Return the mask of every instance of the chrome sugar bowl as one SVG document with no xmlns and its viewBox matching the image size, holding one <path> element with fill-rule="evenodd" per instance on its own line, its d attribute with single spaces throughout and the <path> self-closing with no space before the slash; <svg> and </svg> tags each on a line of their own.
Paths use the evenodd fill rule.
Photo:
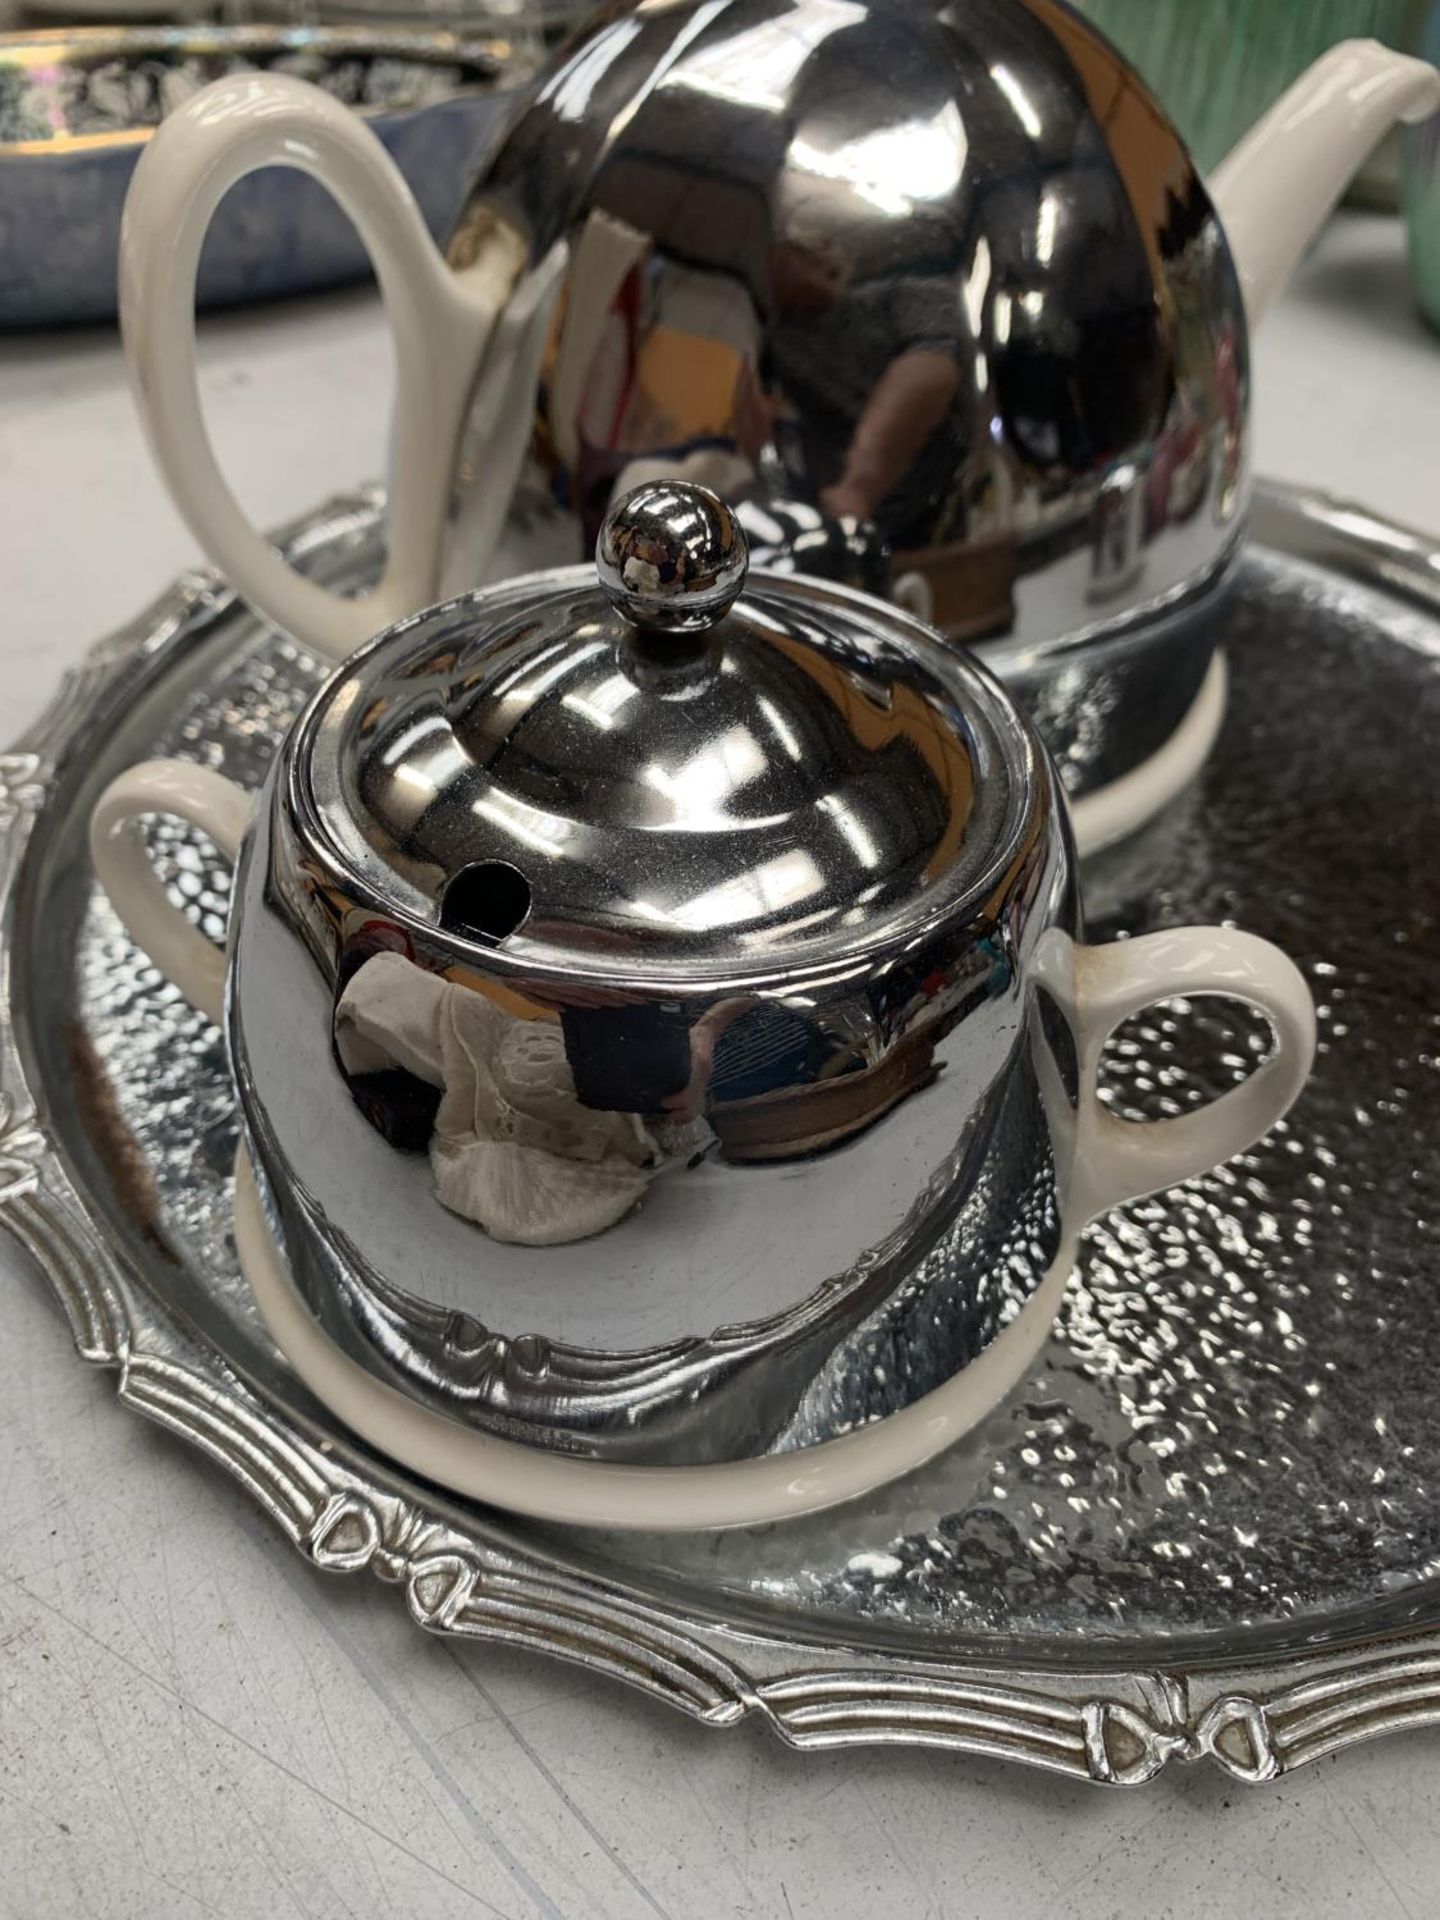
<svg viewBox="0 0 1440 1920">
<path fill-rule="evenodd" d="M 1095 949 L 1082 944 L 1071 838 L 1052 763 L 1001 683 L 911 617 L 843 586 L 750 572 L 739 521 L 714 495 L 686 483 L 654 483 L 621 500 L 602 526 L 596 564 L 518 579 L 404 620 L 334 672 L 289 734 L 257 805 L 204 768 L 155 762 L 121 775 L 97 804 L 91 841 L 100 876 L 133 934 L 198 1003 L 225 1020 L 249 1156 L 298 1295 L 330 1344 L 373 1384 L 479 1444 L 505 1440 L 590 1461 L 685 1468 L 821 1457 L 901 1415 L 911 1462 L 981 1416 L 1035 1353 L 1064 1287 L 1079 1226 L 1099 1209 L 1207 1168 L 1264 1132 L 1303 1084 L 1314 1039 L 1308 992 L 1292 965 L 1265 942 L 1225 928 L 1190 929 Z M 1142 1128 L 1110 1117 L 1095 1089 L 1105 1035 L 1139 1007 L 1179 992 L 1230 994 L 1262 1008 L 1277 1038 L 1266 1064 L 1209 1108 Z M 158 890 L 136 823 L 156 809 L 182 813 L 239 858 L 228 963 Z"/>
</svg>

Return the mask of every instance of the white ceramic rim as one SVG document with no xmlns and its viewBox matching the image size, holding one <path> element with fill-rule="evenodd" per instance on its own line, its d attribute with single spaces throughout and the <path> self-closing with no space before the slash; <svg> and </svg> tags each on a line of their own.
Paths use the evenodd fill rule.
<svg viewBox="0 0 1440 1920">
<path fill-rule="evenodd" d="M 1165 809 L 1197 776 L 1209 758 L 1223 722 L 1228 696 L 1228 667 L 1223 651 L 1216 652 L 1191 706 L 1170 737 L 1147 759 L 1106 785 L 1068 804 L 1077 850 L 1082 861 L 1124 841 Z"/>
<path fill-rule="evenodd" d="M 301 1381 L 336 1418 L 391 1459 L 456 1494 L 543 1521 L 650 1532 L 718 1530 L 797 1518 L 861 1496 L 914 1470 L 961 1438 L 999 1404 L 1035 1361 L 1052 1327 L 1074 1266 L 1076 1237 L 1065 1235 L 1059 1255 L 1024 1308 L 981 1354 L 950 1380 L 883 1420 L 808 1448 L 732 1462 L 682 1466 L 650 1466 L 579 1458 L 483 1433 L 413 1400 L 350 1358 L 324 1331 L 297 1289 L 266 1219 L 250 1158 L 242 1144 L 235 1168 L 235 1236 L 241 1269 L 268 1332 Z"/>
</svg>

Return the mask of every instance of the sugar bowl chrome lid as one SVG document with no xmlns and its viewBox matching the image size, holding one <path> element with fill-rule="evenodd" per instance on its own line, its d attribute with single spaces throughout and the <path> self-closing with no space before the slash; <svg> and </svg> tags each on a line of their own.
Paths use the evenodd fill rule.
<svg viewBox="0 0 1440 1920">
<path fill-rule="evenodd" d="M 595 1036 L 617 1082 L 605 1104 L 648 1113 L 673 1092 L 662 1070 L 695 1022 L 734 994 L 784 995 L 816 975 L 807 1062 L 766 1089 L 777 1096 L 832 1078 L 855 1046 L 876 1066 L 911 1025 L 893 1006 L 861 1017 L 850 981 L 888 955 L 891 977 L 909 979 L 943 919 L 947 947 L 1014 867 L 1034 857 L 1052 803 L 1034 740 L 996 684 L 872 601 L 801 581 L 755 580 L 745 593 L 745 538 L 727 508 L 701 488 L 663 482 L 638 490 L 604 524 L 595 571 L 536 576 L 407 622 L 331 681 L 301 723 L 280 801 L 294 836 L 285 892 L 327 905 L 335 970 L 343 971 L 354 910 L 384 915 L 431 957 L 536 984 L 557 1004 L 617 981 L 626 1009 L 587 1008 L 623 1023 L 655 993 L 685 1009 L 685 1023 L 617 1051 Z"/>
<path fill-rule="evenodd" d="M 351 1371 L 449 1434 L 443 1473 L 419 1441 L 404 1457 L 455 1484 L 454 1434 L 585 1457 L 577 1466 L 777 1469 L 776 1456 L 812 1449 L 785 1498 L 823 1505 L 821 1459 L 887 1415 L 909 1420 L 883 1471 L 900 1471 L 982 1415 L 1033 1355 L 1063 1288 L 1078 1228 L 1094 1211 L 1210 1166 L 1263 1132 L 1302 1084 L 1313 1039 L 1304 982 L 1266 942 L 1205 928 L 1099 949 L 1080 945 L 1071 847 L 1050 763 L 1000 683 L 908 617 L 852 591 L 796 576 L 746 575 L 745 539 L 728 508 L 701 488 L 664 482 L 626 497 L 601 530 L 597 566 L 530 577 L 440 606 L 386 632 L 322 687 L 283 748 L 240 857 L 225 1009 L 248 1150 L 293 1287 Z M 1204 1112 L 1138 1130 L 1111 1119 L 1095 1094 L 1103 1038 L 1128 1013 L 1175 992 L 1226 992 L 1263 1008 L 1279 1043 L 1261 1070 Z M 92 841 L 102 876 L 131 928 L 198 1001 L 216 1007 L 214 951 L 155 898 L 133 820 L 163 806 L 239 843 L 213 776 L 165 762 L 124 775 L 100 801 Z M 464 1489 L 506 1500 L 478 1467 Z M 402 1451 L 388 1418 L 372 1438 Z"/>
</svg>

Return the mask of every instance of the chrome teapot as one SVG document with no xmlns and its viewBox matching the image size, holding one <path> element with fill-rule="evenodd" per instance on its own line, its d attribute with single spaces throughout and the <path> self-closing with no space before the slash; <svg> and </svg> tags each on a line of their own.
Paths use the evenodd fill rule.
<svg viewBox="0 0 1440 1920">
<path fill-rule="evenodd" d="M 91 842 L 98 875 L 137 941 L 227 1033 L 243 1128 L 238 1239 L 257 1299 L 300 1376 L 364 1435 L 448 1486 L 552 1517 L 621 1525 L 735 1524 L 825 1506 L 925 1459 L 978 1420 L 1034 1360 L 1069 1280 L 1079 1228 L 1096 1212 L 1211 1168 L 1273 1125 L 1304 1084 L 1315 1042 L 1310 994 L 1296 968 L 1267 942 L 1229 928 L 1189 928 L 1093 948 L 1083 943 L 1067 819 L 1045 751 L 999 681 L 905 614 L 842 587 L 797 576 L 749 574 L 739 522 L 708 492 L 659 482 L 623 498 L 603 525 L 597 565 L 518 579 L 404 620 L 335 671 L 290 732 L 257 804 L 213 771 L 178 761 L 121 774 L 96 804 Z M 1098 1097 L 1099 1055 L 1114 1026 L 1157 1000 L 1212 992 L 1251 1003 L 1274 1030 L 1270 1057 L 1208 1107 L 1143 1126 L 1117 1120 Z M 228 961 L 160 890 L 136 825 L 155 811 L 183 815 L 238 861 Z"/>
<path fill-rule="evenodd" d="M 759 558 L 883 588 L 953 638 L 976 644 L 1033 711 L 1073 793 L 1108 787 L 1172 739 L 1200 693 L 1246 514 L 1249 385 L 1246 338 L 1357 165 L 1395 119 L 1420 117 L 1440 103 L 1440 76 L 1427 64 L 1357 41 L 1321 59 L 1205 184 L 1160 106 L 1097 30 L 1056 0 L 646 0 L 604 8 L 561 50 L 480 170 L 442 261 L 381 149 L 343 111 L 303 85 L 263 74 L 218 83 L 164 123 L 137 171 L 123 241 L 123 321 L 147 427 L 177 502 L 200 541 L 245 595 L 297 635 L 338 656 L 386 622 L 478 581 L 531 439 L 590 539 L 616 489 L 664 472 L 706 481 L 737 501 Z M 190 344 L 195 266 L 212 209 L 236 177 L 271 163 L 302 167 L 329 184 L 371 245 L 398 344 L 388 570 L 369 599 L 346 603 L 292 574 L 244 518 L 213 461 L 200 416 Z"/>
</svg>

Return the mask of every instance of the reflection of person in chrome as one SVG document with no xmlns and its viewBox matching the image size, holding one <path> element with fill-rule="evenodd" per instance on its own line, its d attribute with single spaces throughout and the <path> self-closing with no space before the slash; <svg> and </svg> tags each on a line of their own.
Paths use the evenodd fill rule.
<svg viewBox="0 0 1440 1920">
<path fill-rule="evenodd" d="M 538 1005 L 487 983 L 463 983 L 384 946 L 344 969 L 334 1020 L 335 1056 L 360 1110 L 392 1145 L 428 1152 L 436 1196 L 447 1209 L 473 1221 L 498 1240 L 536 1246 L 562 1244 L 605 1230 L 628 1214 L 667 1161 L 692 1157 L 710 1139 L 706 1129 L 613 1107 L 603 1111 L 579 1099 L 561 1026 Z"/>
<path fill-rule="evenodd" d="M 723 999 L 692 1020 L 680 1004 L 639 1000 L 611 990 L 586 987 L 554 995 L 580 1104 L 605 1111 L 626 1110 L 678 1125 L 709 1124 L 726 1158 L 758 1161 L 791 1158 L 819 1151 L 852 1137 L 933 1075 L 934 1030 L 870 1060 L 862 1035 L 869 1019 L 861 1016 L 856 1033 L 820 1025 L 810 1014 L 781 1000 L 743 994 Z"/>
<path fill-rule="evenodd" d="M 957 460 L 938 430 L 952 416 L 961 385 L 961 361 L 967 350 L 962 309 L 952 274 L 910 275 L 852 284 L 848 265 L 833 243 L 809 245 L 787 240 L 770 257 L 775 318 L 766 336 L 764 361 L 737 395 L 737 414 L 754 436 L 762 423 L 758 397 L 765 388 L 777 390 L 769 420 L 783 457 L 787 421 L 792 412 L 814 444 L 802 458 L 802 470 L 832 476 L 822 486 L 819 503 L 830 514 L 869 520 L 884 503 L 895 503 L 901 518 L 932 505 L 951 484 Z"/>
<path fill-rule="evenodd" d="M 689 1082 L 670 1110 L 691 1117 L 729 1102 L 783 1092 L 815 1083 L 838 1051 L 848 1053 L 851 1049 L 828 1042 L 815 1022 L 786 1004 L 744 996 L 721 1001 L 700 1018 L 690 1032 L 691 1070 Z"/>
<path fill-rule="evenodd" d="M 625 1108 L 687 1122 L 713 1117 L 718 1106 L 728 1101 L 778 1094 L 814 1083 L 846 1046 L 827 1039 L 813 1020 L 780 1002 L 742 994 L 719 1001 L 693 1022 L 679 1004 L 634 999 L 584 988 L 558 1011 L 580 1103 L 599 1109 Z"/>
<path fill-rule="evenodd" d="M 854 1027 L 818 1023 L 806 1010 L 755 994 L 731 995 L 692 1019 L 683 1006 L 593 985 L 547 988 L 532 1000 L 435 973 L 402 953 L 381 949 L 346 971 L 333 1022 L 336 1059 L 363 1114 L 393 1145 L 428 1152 L 438 1200 L 500 1240 L 531 1245 L 555 1245 L 607 1229 L 626 1216 L 662 1168 L 692 1164 L 717 1142 L 726 1159 L 764 1163 L 813 1154 L 853 1138 L 935 1076 L 934 1047 L 947 1022 L 932 1018 L 894 1045 L 876 1047 L 875 1010 L 863 999 L 854 1010 Z M 946 981 L 912 982 L 918 1005 L 933 1000 L 939 1015 Z"/>
<path fill-rule="evenodd" d="M 872 390 L 854 434 L 840 479 L 822 491 L 821 506 L 834 515 L 869 519 L 917 461 L 934 432 L 949 412 L 960 380 L 954 354 L 945 348 L 918 346 L 907 349 L 892 360 Z"/>
</svg>

